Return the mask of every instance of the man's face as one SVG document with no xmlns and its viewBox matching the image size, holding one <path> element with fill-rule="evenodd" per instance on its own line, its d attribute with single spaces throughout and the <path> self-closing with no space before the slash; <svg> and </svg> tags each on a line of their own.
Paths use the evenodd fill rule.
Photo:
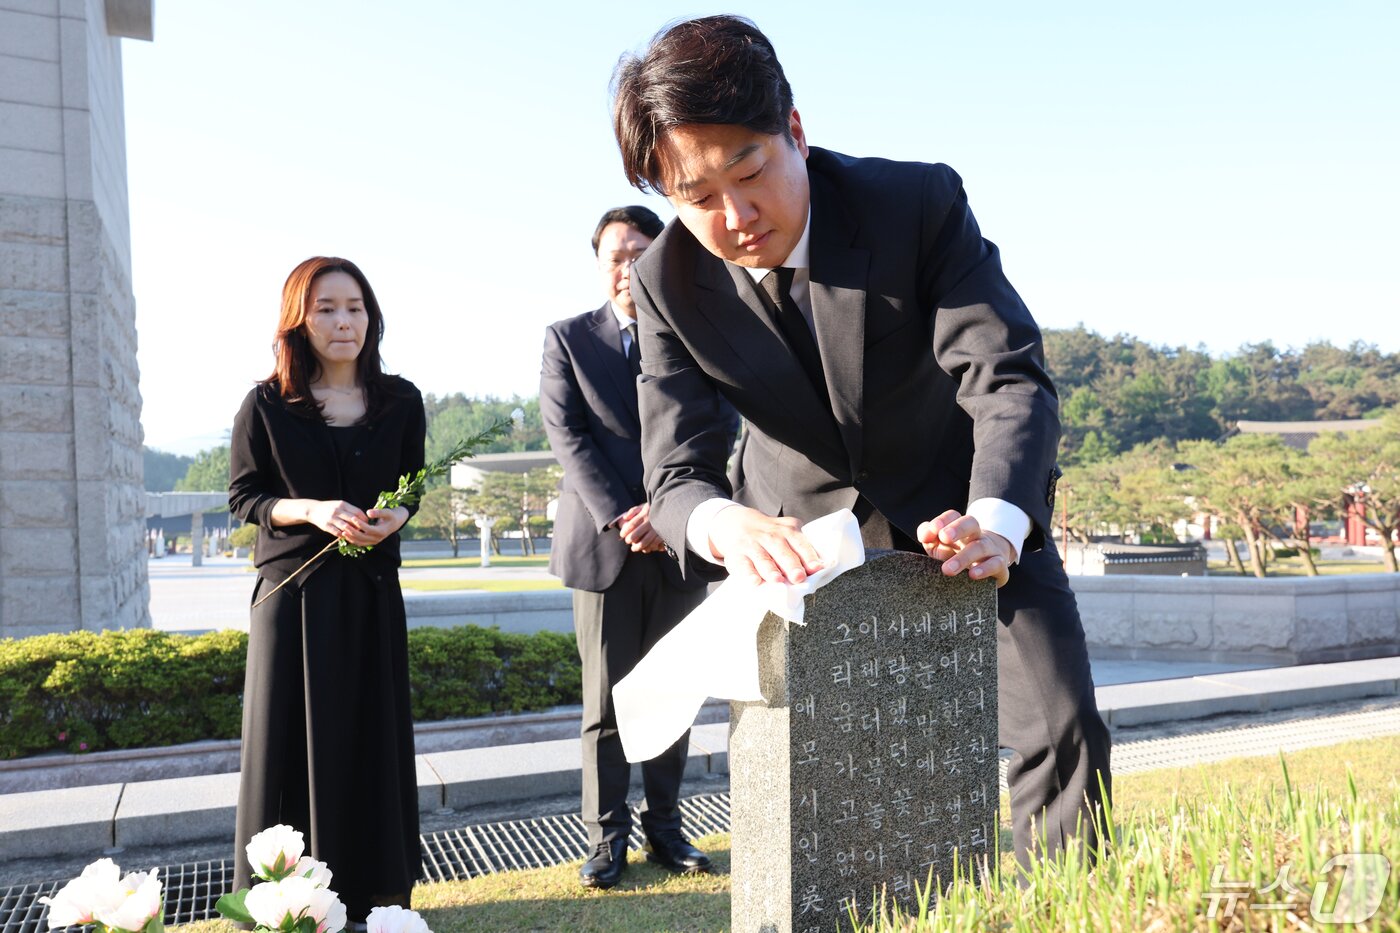
<svg viewBox="0 0 1400 933">
<path fill-rule="evenodd" d="M 681 222 L 711 254 L 739 265 L 754 268 L 771 268 L 781 264 L 800 240 L 806 225 L 809 201 L 809 184 L 805 161 L 808 151 L 798 112 L 794 109 L 790 118 L 791 142 L 782 136 L 756 133 L 739 125 L 686 124 L 669 130 L 661 148 L 662 184 Z"/>
<path fill-rule="evenodd" d="M 630 276 L 633 265 L 651 243 L 651 239 L 633 227 L 623 222 L 614 222 L 606 225 L 599 238 L 597 259 L 599 272 L 604 291 L 610 301 L 631 318 L 636 319 L 636 310 L 630 291 Z"/>
</svg>

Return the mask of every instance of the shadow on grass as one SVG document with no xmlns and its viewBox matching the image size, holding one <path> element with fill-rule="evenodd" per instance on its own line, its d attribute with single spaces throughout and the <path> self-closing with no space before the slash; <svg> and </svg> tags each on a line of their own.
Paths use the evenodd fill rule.
<svg viewBox="0 0 1400 933">
<path fill-rule="evenodd" d="M 717 836 L 695 841 L 714 860 L 715 870 L 710 874 L 677 876 L 645 861 L 639 853 L 630 853 L 628 868 L 619 885 L 608 891 L 585 889 L 578 883 L 578 863 L 524 873 L 508 872 L 458 882 L 418 887 L 413 903 L 435 933 L 467 933 L 471 931 L 601 931 L 635 933 L 716 931 L 728 929 L 730 916 L 728 836 Z"/>
</svg>

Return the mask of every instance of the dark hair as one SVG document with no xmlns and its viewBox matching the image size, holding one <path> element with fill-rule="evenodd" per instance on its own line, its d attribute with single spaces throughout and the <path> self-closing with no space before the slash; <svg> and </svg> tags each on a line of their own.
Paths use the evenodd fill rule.
<svg viewBox="0 0 1400 933">
<path fill-rule="evenodd" d="M 605 228 L 612 223 L 623 223 L 631 227 L 650 239 L 654 240 L 664 230 L 664 224 L 656 214 L 646 207 L 635 205 L 611 209 L 604 214 L 598 223 L 592 236 L 591 242 L 594 253 L 598 253 L 600 239 Z"/>
<path fill-rule="evenodd" d="M 384 329 L 383 318 L 376 296 L 366 277 L 354 263 L 343 258 L 318 256 L 307 259 L 293 269 L 283 286 L 281 309 L 273 346 L 275 361 L 273 373 L 261 383 L 280 396 L 289 407 L 306 416 L 321 416 L 322 406 L 310 392 L 310 384 L 319 374 L 320 365 L 312 349 L 306 333 L 305 322 L 313 300 L 312 287 L 316 279 L 328 273 L 343 272 L 355 279 L 360 288 L 368 318 L 365 341 L 357 359 L 356 378 L 365 392 L 366 410 L 364 421 L 373 420 L 388 403 L 389 380 L 384 372 L 379 348 Z"/>
<path fill-rule="evenodd" d="M 736 124 L 759 134 L 791 136 L 789 120 L 793 107 L 792 91 L 770 42 L 751 21 L 738 16 L 720 15 L 679 22 L 657 34 L 641 57 L 625 53 L 615 69 L 613 83 L 614 128 L 628 182 L 641 190 L 653 189 L 661 194 L 658 149 L 666 130 L 686 124 Z"/>
</svg>

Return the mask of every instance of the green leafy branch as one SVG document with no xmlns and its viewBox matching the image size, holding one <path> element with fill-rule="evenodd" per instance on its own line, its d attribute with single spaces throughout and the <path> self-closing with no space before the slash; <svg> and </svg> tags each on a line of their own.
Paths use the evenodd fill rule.
<svg viewBox="0 0 1400 933">
<path fill-rule="evenodd" d="M 455 463 L 473 456 L 479 449 L 510 430 L 512 422 L 507 419 L 500 419 L 483 431 L 454 445 L 444 456 L 426 465 L 414 474 L 401 476 L 396 490 L 380 492 L 373 509 L 388 509 L 416 505 L 425 492 L 427 482 L 430 478 L 446 475 Z M 299 567 L 287 578 L 253 604 L 255 608 L 296 577 L 335 546 L 343 556 L 357 558 L 369 553 L 374 545 L 355 545 L 338 536 Z"/>
</svg>

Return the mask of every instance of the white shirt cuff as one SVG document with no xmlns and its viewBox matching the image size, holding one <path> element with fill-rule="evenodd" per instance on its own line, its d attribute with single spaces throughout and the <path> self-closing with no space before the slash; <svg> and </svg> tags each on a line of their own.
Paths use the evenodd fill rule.
<svg viewBox="0 0 1400 933">
<path fill-rule="evenodd" d="M 1015 552 L 1013 562 L 1019 561 L 1022 548 L 1031 528 L 1030 518 L 1023 510 L 1008 501 L 995 498 L 981 498 L 969 504 L 966 514 L 976 519 L 983 531 L 991 531 L 1007 539 L 1011 544 Z"/>
<path fill-rule="evenodd" d="M 723 566 L 723 561 L 714 558 L 709 539 L 709 530 L 715 516 L 724 509 L 737 504 L 731 500 L 721 497 L 716 497 L 704 501 L 693 509 L 688 519 L 686 529 L 686 543 L 692 553 L 712 563 Z"/>
</svg>

